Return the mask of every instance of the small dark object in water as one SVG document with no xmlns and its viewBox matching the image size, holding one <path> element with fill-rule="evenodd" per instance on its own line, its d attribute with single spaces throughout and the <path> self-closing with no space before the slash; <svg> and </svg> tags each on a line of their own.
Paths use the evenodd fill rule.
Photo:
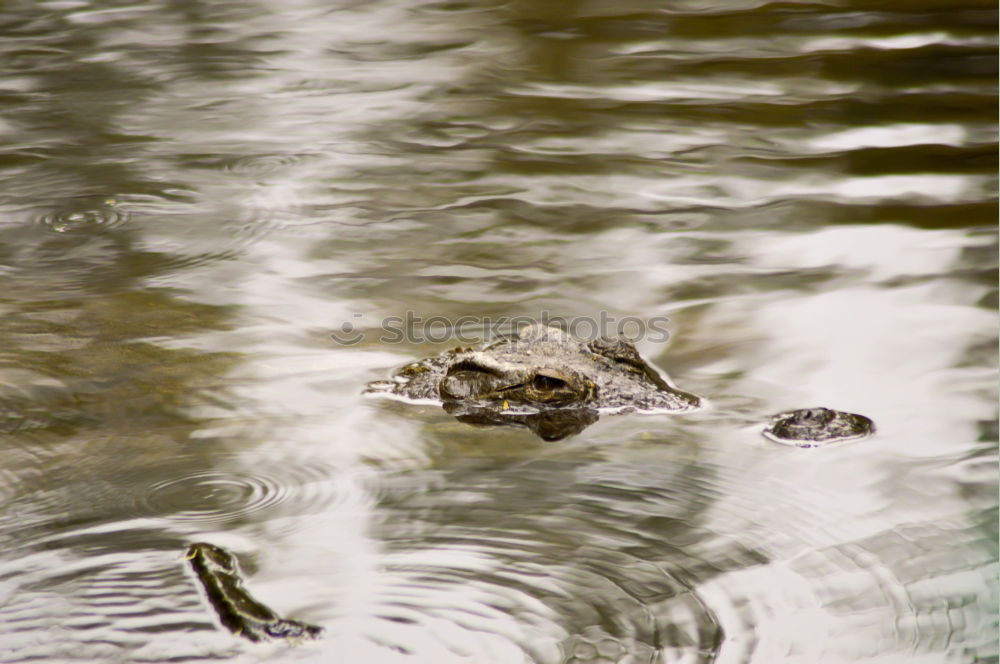
<svg viewBox="0 0 1000 664">
<path fill-rule="evenodd" d="M 208 543 L 194 543 L 188 549 L 187 556 L 197 577 L 201 582 L 208 598 L 218 614 L 223 625 L 232 632 L 253 642 L 265 641 L 273 639 L 288 639 L 292 640 L 315 638 L 322 634 L 323 628 L 298 621 L 283 619 L 272 610 L 254 599 L 243 587 L 239 567 L 235 556 L 222 548 Z"/>
<path fill-rule="evenodd" d="M 874 432 L 874 424 L 869 418 L 856 414 L 819 407 L 782 412 L 773 416 L 763 432 L 764 436 L 776 442 L 803 447 L 815 447 L 828 444 L 867 437 Z"/>
</svg>

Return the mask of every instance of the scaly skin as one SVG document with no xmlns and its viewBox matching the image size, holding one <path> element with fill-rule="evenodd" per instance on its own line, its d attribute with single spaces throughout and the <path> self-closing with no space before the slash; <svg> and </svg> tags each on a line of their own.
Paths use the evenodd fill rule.
<svg viewBox="0 0 1000 664">
<path fill-rule="evenodd" d="M 602 338 L 589 342 L 578 339 L 556 328 L 536 325 L 523 328 L 518 337 L 495 342 L 480 349 L 458 348 L 405 366 L 395 373 L 391 381 L 377 381 L 368 385 L 368 392 L 382 392 L 412 399 L 428 399 L 446 402 L 480 402 L 494 405 L 499 409 L 503 403 L 541 409 L 553 407 L 581 407 L 619 409 L 687 411 L 700 407 L 699 397 L 674 388 L 640 357 L 633 344 L 624 338 Z"/>
<path fill-rule="evenodd" d="M 294 640 L 317 638 L 322 632 L 323 628 L 298 621 L 284 619 L 272 610 L 254 599 L 243 586 L 239 567 L 235 556 L 220 547 L 206 543 L 195 543 L 190 546 L 186 556 L 203 587 L 210 602 L 215 609 L 223 625 L 232 632 L 253 642 L 266 641 L 279 638 Z"/>
<path fill-rule="evenodd" d="M 368 385 L 367 392 L 387 394 L 414 400 L 439 401 L 447 411 L 464 421 L 479 424 L 514 424 L 526 426 L 545 440 L 555 440 L 578 432 L 596 420 L 598 410 L 659 411 L 682 412 L 700 408 L 701 398 L 672 386 L 651 366 L 642 359 L 631 342 L 623 338 L 600 338 L 589 342 L 576 338 L 557 328 L 536 325 L 523 328 L 517 337 L 501 340 L 480 348 L 459 348 L 404 366 L 388 381 L 376 381 Z"/>
</svg>

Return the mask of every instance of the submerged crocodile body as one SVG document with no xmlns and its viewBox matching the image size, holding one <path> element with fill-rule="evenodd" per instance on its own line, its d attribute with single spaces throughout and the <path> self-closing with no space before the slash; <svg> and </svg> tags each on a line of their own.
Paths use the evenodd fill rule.
<svg viewBox="0 0 1000 664">
<path fill-rule="evenodd" d="M 460 347 L 407 365 L 395 372 L 390 380 L 370 382 L 366 391 L 409 400 L 440 403 L 446 411 L 462 421 L 474 424 L 526 426 L 545 440 L 557 440 L 579 432 L 597 420 L 600 412 L 684 412 L 701 408 L 702 398 L 674 387 L 656 369 L 642 359 L 633 344 L 623 337 L 581 340 L 560 329 L 536 324 L 522 329 L 518 335 L 477 348 Z M 775 415 L 763 435 L 778 442 L 808 447 L 864 437 L 873 431 L 872 422 L 863 416 L 820 408 L 808 408 Z"/>
</svg>

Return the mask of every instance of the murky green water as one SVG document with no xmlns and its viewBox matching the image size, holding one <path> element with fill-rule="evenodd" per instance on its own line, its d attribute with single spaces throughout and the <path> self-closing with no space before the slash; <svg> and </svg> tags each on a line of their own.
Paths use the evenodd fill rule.
<svg viewBox="0 0 1000 664">
<path fill-rule="evenodd" d="M 211 660 L 472 663 L 997 662 L 996 4 L 969 0 L 425 2 L 95 2 L 4 2 L 0 14 L 0 661 L 134 662 Z M 643 335 L 639 350 L 711 406 L 692 414 L 605 416 L 577 436 L 546 444 L 524 429 L 468 427 L 437 408 L 361 397 L 362 385 L 504 317 L 668 321 L 669 340 Z M 181 556 L 190 541 L 212 541 L 239 554 L 254 593 L 282 613 L 325 626 L 326 638 L 297 646 L 249 644 L 220 629 Z M 820 405 L 862 413 L 877 422 L 876 437 L 834 448 L 806 450 L 774 445 L 758 435 L 761 419 L 779 410 Z M 389 317 L 416 318 L 401 342 L 383 329 Z"/>
</svg>

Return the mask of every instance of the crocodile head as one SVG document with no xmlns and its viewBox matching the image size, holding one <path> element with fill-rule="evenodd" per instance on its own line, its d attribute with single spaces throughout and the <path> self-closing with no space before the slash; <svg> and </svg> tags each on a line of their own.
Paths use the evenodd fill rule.
<svg viewBox="0 0 1000 664">
<path fill-rule="evenodd" d="M 642 359 L 631 342 L 621 337 L 586 340 L 577 338 L 555 327 L 534 325 L 523 328 L 517 336 L 497 341 L 479 348 L 457 348 L 406 366 L 396 372 L 390 381 L 379 381 L 369 384 L 368 392 L 379 392 L 414 400 L 431 400 L 442 403 L 447 410 L 465 422 L 526 425 L 545 439 L 557 439 L 577 432 L 597 419 L 597 411 L 656 410 L 682 412 L 700 407 L 700 398 L 672 386 L 651 366 Z"/>
</svg>

